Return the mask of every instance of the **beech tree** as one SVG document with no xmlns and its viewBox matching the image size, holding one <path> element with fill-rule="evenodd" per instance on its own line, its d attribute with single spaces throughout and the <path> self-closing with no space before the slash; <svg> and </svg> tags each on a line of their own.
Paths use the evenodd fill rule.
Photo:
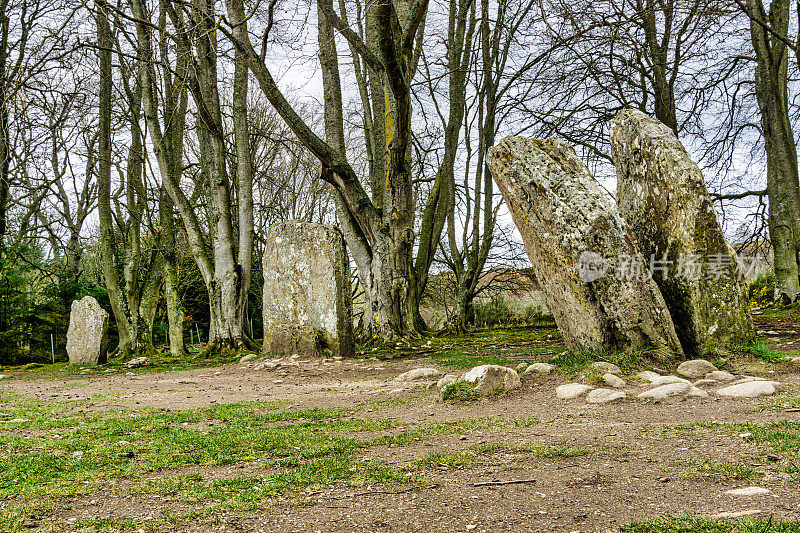
<svg viewBox="0 0 800 533">
<path fill-rule="evenodd" d="M 737 3 L 748 17 L 752 45 L 755 56 L 755 94 L 760 114 L 761 132 L 766 156 L 766 192 L 769 202 L 768 221 L 769 235 L 773 252 L 776 283 L 775 292 L 776 299 L 788 303 L 796 301 L 800 295 L 800 187 L 796 144 L 790 112 L 790 101 L 788 89 L 789 73 L 789 51 L 798 59 L 800 33 L 793 37 L 790 33 L 791 2 L 787 0 L 773 0 L 766 9 L 762 0 L 748 0 Z"/>
<path fill-rule="evenodd" d="M 370 335 L 388 339 L 398 336 L 417 336 L 423 328 L 418 310 L 421 291 L 419 272 L 427 269 L 432 261 L 448 207 L 447 195 L 441 194 L 442 186 L 435 187 L 428 199 L 419 232 L 415 233 L 414 191 L 412 175 L 412 107 L 411 84 L 418 65 L 428 6 L 428 0 L 377 0 L 361 13 L 356 31 L 350 26 L 344 4 L 340 3 L 340 12 L 335 12 L 331 0 L 318 0 L 320 60 L 323 77 L 325 116 L 325 139 L 317 135 L 291 105 L 276 83 L 265 61 L 266 39 L 259 54 L 251 43 L 242 0 L 226 0 L 229 29 L 223 29 L 236 48 L 238 57 L 247 63 L 264 95 L 297 137 L 321 162 L 320 178 L 333 187 L 339 222 L 357 267 L 366 298 L 366 329 Z M 351 48 L 363 107 L 369 178 L 363 181 L 348 160 L 344 144 L 342 91 L 338 57 L 333 30 L 343 37 Z M 413 254 L 415 241 L 419 245 L 416 260 Z"/>
</svg>

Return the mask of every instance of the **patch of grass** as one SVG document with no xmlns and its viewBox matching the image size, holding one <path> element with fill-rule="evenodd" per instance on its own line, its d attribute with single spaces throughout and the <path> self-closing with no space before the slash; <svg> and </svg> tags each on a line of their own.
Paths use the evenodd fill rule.
<svg viewBox="0 0 800 533">
<path fill-rule="evenodd" d="M 480 394 L 475 389 L 473 385 L 463 380 L 458 380 L 443 387 L 440 394 L 442 399 L 446 401 L 459 402 L 470 402 L 478 400 L 480 398 Z"/>
<path fill-rule="evenodd" d="M 739 347 L 737 351 L 750 354 L 768 363 L 775 364 L 787 361 L 788 359 L 784 354 L 774 351 L 761 340 L 755 340 Z"/>
<path fill-rule="evenodd" d="M 509 365 L 515 361 L 507 357 L 500 355 L 475 354 L 474 350 L 466 348 L 464 349 L 456 349 L 444 351 L 431 355 L 431 361 L 438 365 L 455 369 L 468 369 L 476 366 L 492 364 L 495 365 Z"/>
<path fill-rule="evenodd" d="M 794 521 L 781 521 L 774 518 L 749 520 L 712 519 L 682 516 L 667 516 L 636 522 L 622 527 L 619 533 L 800 533 L 800 522 Z"/>
<path fill-rule="evenodd" d="M 294 499 L 303 488 L 334 484 L 357 485 L 369 483 L 418 483 L 417 478 L 406 478 L 402 469 L 377 461 L 360 461 L 355 454 L 372 446 L 404 446 L 437 435 L 477 430 L 528 427 L 540 423 L 534 419 L 468 419 L 444 422 L 403 424 L 394 420 L 352 419 L 353 409 L 276 410 L 280 403 L 237 403 L 183 411 L 147 409 L 74 413 L 68 404 L 26 399 L 0 392 L 0 500 L 7 501 L 0 511 L 0 531 L 15 531 L 31 516 L 59 516 L 58 506 L 75 497 L 120 489 L 128 493 L 158 493 L 193 504 L 193 512 L 215 513 L 219 507 L 248 509 L 280 497 Z M 209 480 L 198 474 L 182 475 L 188 466 L 202 471 L 233 464 L 252 466 L 257 475 Z M 395 434 L 375 437 L 374 432 L 397 431 Z"/>
<path fill-rule="evenodd" d="M 709 479 L 718 482 L 730 480 L 746 480 L 753 479 L 757 474 L 754 470 L 744 465 L 732 463 L 711 461 L 705 461 L 697 463 L 693 462 L 694 467 L 684 472 L 683 476 L 689 478 Z"/>
</svg>

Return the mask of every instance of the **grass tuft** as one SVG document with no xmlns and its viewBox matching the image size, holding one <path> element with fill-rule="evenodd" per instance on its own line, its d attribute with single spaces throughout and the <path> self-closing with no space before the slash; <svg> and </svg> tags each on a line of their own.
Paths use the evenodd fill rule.
<svg viewBox="0 0 800 533">
<path fill-rule="evenodd" d="M 480 395 L 470 383 L 462 380 L 458 380 L 443 387 L 440 394 L 442 399 L 446 401 L 459 402 L 472 402 L 479 399 Z"/>
<path fill-rule="evenodd" d="M 622 527 L 619 533 L 800 533 L 800 522 L 794 521 L 781 521 L 771 517 L 767 519 L 743 520 L 713 519 L 684 516 L 667 516 L 636 522 Z"/>
</svg>

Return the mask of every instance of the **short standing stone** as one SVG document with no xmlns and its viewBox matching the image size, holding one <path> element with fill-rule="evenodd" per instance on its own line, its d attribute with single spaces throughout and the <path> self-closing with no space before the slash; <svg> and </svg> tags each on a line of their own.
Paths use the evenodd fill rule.
<svg viewBox="0 0 800 533">
<path fill-rule="evenodd" d="M 105 363 L 107 356 L 109 315 L 92 296 L 85 296 L 83 299 L 72 301 L 66 348 L 70 363 L 76 365 L 95 365 Z"/>
<path fill-rule="evenodd" d="M 514 369 L 499 365 L 484 365 L 475 367 L 465 374 L 463 378 L 466 382 L 473 384 L 476 391 L 482 394 L 488 394 L 499 391 L 506 391 L 520 388 L 522 384 L 518 374 Z"/>
<path fill-rule="evenodd" d="M 570 145 L 554 138 L 543 140 L 509 137 L 490 150 L 489 167 L 521 234 L 536 277 L 563 337 L 569 348 L 603 351 L 647 349 L 655 346 L 671 352 L 681 352 L 680 344 L 663 298 L 654 281 L 646 272 L 641 276 L 626 276 L 610 270 L 626 260 L 644 262 L 634 238 L 610 197 L 603 191 Z"/>
<path fill-rule="evenodd" d="M 662 385 L 642 393 L 637 396 L 638 398 L 643 399 L 657 400 L 658 401 L 680 396 L 684 396 L 692 390 L 692 386 L 690 383 L 681 382 Z"/>
<path fill-rule="evenodd" d="M 556 396 L 560 399 L 573 399 L 582 396 L 593 389 L 593 387 L 587 385 L 576 383 L 571 383 L 569 384 L 562 385 L 556 388 Z"/>
<path fill-rule="evenodd" d="M 681 376 L 691 379 L 703 378 L 708 373 L 716 371 L 718 369 L 710 362 L 703 359 L 696 359 L 694 360 L 684 361 L 677 367 L 677 373 Z"/>
<path fill-rule="evenodd" d="M 626 397 L 626 393 L 621 391 L 601 388 L 602 389 L 596 389 L 589 392 L 586 397 L 587 402 L 593 404 L 604 404 L 613 402 L 622 399 Z"/>
<path fill-rule="evenodd" d="M 718 395 L 734 398 L 753 398 L 772 395 L 776 392 L 775 382 L 767 381 L 751 381 L 726 387 L 717 391 Z"/>
<path fill-rule="evenodd" d="M 707 192 L 701 171 L 672 131 L 665 125 L 639 111 L 626 109 L 612 121 L 610 130 L 612 155 L 617 171 L 617 201 L 622 215 L 635 235 L 644 256 L 661 269 L 654 276 L 666 300 L 685 354 L 697 356 L 707 353 L 717 346 L 743 342 L 753 337 L 753 326 L 749 311 L 747 290 L 739 275 L 736 255 L 723 234 L 713 203 Z"/>
<path fill-rule="evenodd" d="M 349 263 L 342 234 L 336 228 L 313 223 L 290 221 L 274 225 L 267 232 L 263 263 L 264 275 L 263 307 L 264 311 L 264 352 L 280 356 L 299 355 L 323 355 L 328 349 L 335 356 L 349 356 L 353 355 L 352 306 Z"/>
<path fill-rule="evenodd" d="M 552 364 L 539 362 L 529 365 L 524 372 L 525 374 L 532 373 L 547 374 L 553 371 L 555 367 Z"/>
<path fill-rule="evenodd" d="M 401 374 L 395 378 L 397 381 L 406 382 L 431 380 L 434 378 L 438 378 L 441 374 L 440 370 L 433 368 L 416 368 Z"/>
<path fill-rule="evenodd" d="M 626 386 L 626 382 L 621 378 L 615 375 L 610 373 L 603 374 L 603 381 L 611 387 L 616 388 L 623 388 Z"/>
</svg>

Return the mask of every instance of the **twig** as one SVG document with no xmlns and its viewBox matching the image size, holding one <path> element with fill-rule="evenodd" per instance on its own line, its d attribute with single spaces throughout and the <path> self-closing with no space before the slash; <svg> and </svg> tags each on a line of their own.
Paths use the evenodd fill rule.
<svg viewBox="0 0 800 533">
<path fill-rule="evenodd" d="M 337 500 L 354 497 L 361 496 L 378 494 L 397 495 L 411 492 L 417 490 L 432 489 L 438 487 L 437 484 L 419 487 L 412 487 L 404 490 L 396 491 L 390 491 L 376 490 L 350 494 L 341 497 L 335 496 L 322 497 L 323 500 Z"/>
<path fill-rule="evenodd" d="M 517 484 L 536 483 L 536 479 L 523 479 L 519 480 L 499 481 L 495 481 L 481 482 L 473 483 L 473 486 L 477 487 L 484 486 L 496 486 Z"/>
</svg>

